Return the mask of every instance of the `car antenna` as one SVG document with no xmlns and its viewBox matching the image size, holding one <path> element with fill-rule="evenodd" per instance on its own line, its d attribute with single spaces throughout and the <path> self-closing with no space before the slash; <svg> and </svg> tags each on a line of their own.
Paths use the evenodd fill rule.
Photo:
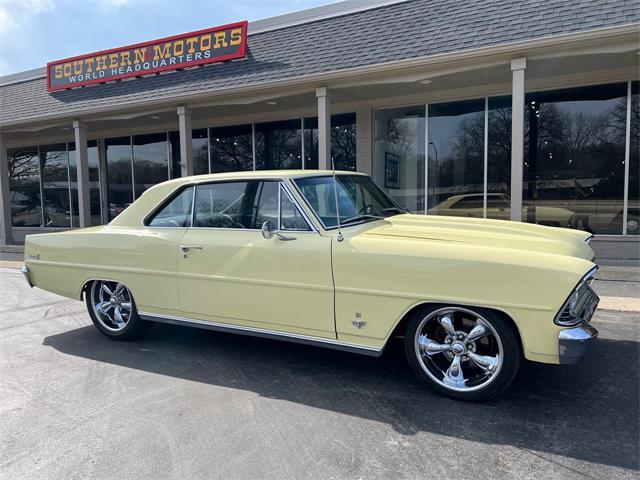
<svg viewBox="0 0 640 480">
<path fill-rule="evenodd" d="M 333 158 L 331 158 L 332 168 L 333 182 L 335 202 L 336 205 L 337 223 L 338 232 L 337 239 L 338 242 L 342 242 L 344 238 L 341 229 L 341 225 L 339 209 L 338 201 L 337 186 L 337 182 L 335 170 L 335 162 Z"/>
</svg>

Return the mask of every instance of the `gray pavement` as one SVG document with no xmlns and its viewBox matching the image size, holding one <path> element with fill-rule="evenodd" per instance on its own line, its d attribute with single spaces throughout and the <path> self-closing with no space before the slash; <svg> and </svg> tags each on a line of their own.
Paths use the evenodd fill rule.
<svg viewBox="0 0 640 480">
<path fill-rule="evenodd" d="M 158 324 L 140 341 L 121 343 L 106 340 L 91 324 L 83 305 L 27 286 L 17 270 L 0 269 L 0 479 L 152 478 L 369 479 L 382 478 L 533 478 L 537 479 L 638 478 L 639 463 L 640 313 L 598 311 L 593 323 L 602 332 L 584 363 L 576 366 L 550 366 L 525 362 L 511 389 L 490 404 L 468 404 L 445 399 L 415 381 L 404 360 L 400 345 L 394 344 L 378 359 L 278 342 Z"/>
</svg>

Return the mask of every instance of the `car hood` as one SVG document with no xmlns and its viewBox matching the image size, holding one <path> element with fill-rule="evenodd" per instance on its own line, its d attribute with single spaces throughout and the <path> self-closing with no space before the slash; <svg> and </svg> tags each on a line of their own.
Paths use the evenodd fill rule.
<svg viewBox="0 0 640 480">
<path fill-rule="evenodd" d="M 587 260 L 593 260 L 594 253 L 585 241 L 592 235 L 582 231 L 555 227 L 550 227 L 504 220 L 477 219 L 461 217 L 404 214 L 393 216 L 371 225 L 361 234 L 380 236 L 412 238 L 443 242 L 512 249 L 578 257 Z"/>
</svg>

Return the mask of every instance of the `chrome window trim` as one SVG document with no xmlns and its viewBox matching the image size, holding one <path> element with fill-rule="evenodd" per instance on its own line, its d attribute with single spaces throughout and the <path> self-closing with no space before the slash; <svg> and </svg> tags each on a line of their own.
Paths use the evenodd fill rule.
<svg viewBox="0 0 640 480">
<path fill-rule="evenodd" d="M 280 183 L 280 187 L 284 190 L 286 195 L 300 213 L 306 222 L 310 230 L 309 231 L 318 233 L 318 231 L 313 223 L 308 216 L 306 212 L 302 207 L 293 193 L 288 187 L 285 182 L 281 180 Z M 286 232 L 298 232 L 303 233 L 308 232 L 308 230 L 291 230 L 287 229 Z M 279 218 L 279 222 L 281 223 L 281 218 Z M 281 201 L 280 203 L 279 210 L 281 207 Z"/>
<path fill-rule="evenodd" d="M 201 186 L 222 183 L 237 183 L 260 182 L 278 182 L 278 221 L 280 224 L 281 218 L 281 192 L 283 188 L 287 196 L 300 212 L 309 227 L 310 230 L 286 230 L 287 232 L 306 233 L 320 233 L 317 229 L 297 200 L 288 188 L 283 178 L 275 177 L 264 177 L 262 178 L 250 178 L 226 179 L 189 184 L 194 186 L 194 195 L 192 203 L 192 213 L 191 226 L 187 228 L 202 230 L 220 230 L 243 231 L 260 231 L 260 228 L 240 228 L 218 227 L 195 227 L 195 204 L 197 188 Z M 176 227 L 163 227 L 166 228 L 178 228 Z"/>
<path fill-rule="evenodd" d="M 332 177 L 332 174 L 317 174 L 319 175 L 307 176 L 299 176 L 290 179 L 293 186 L 305 203 L 305 204 L 325 231 L 337 230 L 339 226 L 327 227 L 309 203 L 297 184 L 296 181 L 298 178 L 319 177 Z M 341 176 L 365 176 L 371 179 L 372 183 L 390 200 L 393 205 L 397 205 L 397 202 L 394 200 L 369 177 L 361 173 L 355 172 L 356 173 L 336 174 L 336 177 Z M 347 225 L 341 224 L 340 227 L 342 229 L 382 220 L 385 220 L 382 218 L 371 218 L 371 219 L 350 223 Z"/>
<path fill-rule="evenodd" d="M 210 321 L 194 319 L 183 317 L 157 314 L 141 311 L 138 314 L 142 320 L 202 328 L 226 332 L 287 341 L 335 349 L 374 356 L 380 356 L 383 350 L 374 347 L 335 340 L 327 338 L 304 335 L 246 326 Z"/>
</svg>

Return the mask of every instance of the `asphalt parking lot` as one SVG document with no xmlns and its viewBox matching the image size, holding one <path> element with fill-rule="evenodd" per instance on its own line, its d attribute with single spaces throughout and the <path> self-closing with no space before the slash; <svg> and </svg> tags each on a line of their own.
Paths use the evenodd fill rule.
<svg viewBox="0 0 640 480">
<path fill-rule="evenodd" d="M 640 313 L 598 311 L 593 324 L 602 332 L 583 364 L 559 367 L 525 363 L 511 389 L 497 400 L 483 404 L 468 404 L 445 399 L 415 381 L 397 344 L 378 359 L 278 342 L 158 324 L 143 340 L 127 343 L 110 342 L 92 326 L 83 305 L 37 289 L 29 290 L 17 270 L 0 269 L 0 479 L 150 478 L 352 479 L 396 478 L 639 478 Z"/>
</svg>

